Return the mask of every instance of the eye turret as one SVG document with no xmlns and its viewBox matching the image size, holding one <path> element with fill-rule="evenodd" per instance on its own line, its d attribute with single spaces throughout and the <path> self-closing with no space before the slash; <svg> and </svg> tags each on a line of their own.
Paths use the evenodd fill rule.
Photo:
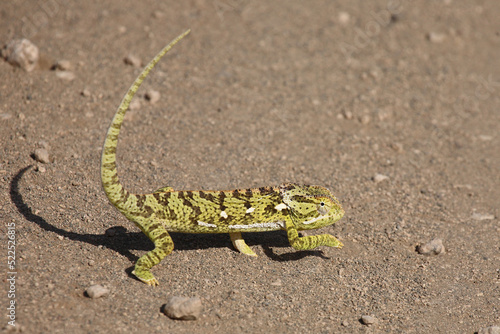
<svg viewBox="0 0 500 334">
<path fill-rule="evenodd" d="M 317 210 L 320 215 L 325 215 L 327 214 L 329 210 L 329 205 L 328 207 L 325 203 L 325 201 L 321 201 L 317 206 Z"/>
</svg>

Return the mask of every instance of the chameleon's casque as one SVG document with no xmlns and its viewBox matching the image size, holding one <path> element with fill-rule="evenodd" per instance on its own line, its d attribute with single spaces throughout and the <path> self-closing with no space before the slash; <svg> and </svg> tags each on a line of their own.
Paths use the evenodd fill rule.
<svg viewBox="0 0 500 334">
<path fill-rule="evenodd" d="M 108 130 L 103 149 L 101 167 L 101 177 L 104 190 L 111 203 L 130 220 L 136 224 L 154 244 L 155 248 L 138 259 L 133 272 L 140 280 L 149 285 L 159 285 L 150 270 L 155 265 L 173 250 L 173 242 L 168 232 L 205 233 L 228 233 L 235 247 L 242 253 L 252 256 L 257 256 L 246 244 L 241 236 L 241 232 L 261 232 L 277 230 L 286 230 L 290 244 L 297 250 L 308 250 L 319 246 L 342 247 L 342 243 L 333 236 L 328 234 L 300 237 L 297 231 L 320 228 L 332 224 L 342 218 L 344 211 L 339 203 L 328 189 L 318 186 L 285 184 L 275 187 L 268 187 L 223 191 L 175 191 L 170 187 L 165 187 L 149 194 L 133 194 L 126 190 L 119 181 L 116 163 L 116 151 L 119 132 L 126 112 L 134 95 L 145 78 L 161 58 L 180 40 L 188 34 L 189 29 L 167 45 L 145 68 L 127 92 L 116 113 Z"/>
</svg>

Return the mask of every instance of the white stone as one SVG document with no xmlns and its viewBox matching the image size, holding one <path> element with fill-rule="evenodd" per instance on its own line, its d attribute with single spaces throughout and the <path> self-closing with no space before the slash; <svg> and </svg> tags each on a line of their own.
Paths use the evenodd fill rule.
<svg viewBox="0 0 500 334">
<path fill-rule="evenodd" d="M 88 288 L 85 290 L 87 296 L 93 299 L 102 297 L 108 295 L 110 291 L 106 288 L 100 285 L 93 285 Z"/>
<path fill-rule="evenodd" d="M 38 47 L 33 44 L 33 43 L 26 39 L 20 39 L 18 40 L 14 40 L 8 43 L 2 53 L 2 56 L 12 65 L 17 66 L 22 68 L 28 72 L 32 71 L 36 67 L 39 57 L 39 52 Z"/>
<path fill-rule="evenodd" d="M 162 305 L 161 311 L 170 318 L 174 319 L 185 320 L 195 320 L 199 318 L 201 313 L 202 306 L 201 299 L 198 297 L 191 298 L 174 296 L 170 297 L 166 304 Z"/>
</svg>

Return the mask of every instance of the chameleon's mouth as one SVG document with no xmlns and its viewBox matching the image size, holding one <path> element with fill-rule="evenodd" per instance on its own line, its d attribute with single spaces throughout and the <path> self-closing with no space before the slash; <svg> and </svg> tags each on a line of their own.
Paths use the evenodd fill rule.
<svg viewBox="0 0 500 334">
<path fill-rule="evenodd" d="M 306 225 L 311 224 L 317 221 L 323 219 L 331 217 L 328 215 L 321 215 L 319 216 L 307 221 L 304 221 L 302 224 Z"/>
</svg>

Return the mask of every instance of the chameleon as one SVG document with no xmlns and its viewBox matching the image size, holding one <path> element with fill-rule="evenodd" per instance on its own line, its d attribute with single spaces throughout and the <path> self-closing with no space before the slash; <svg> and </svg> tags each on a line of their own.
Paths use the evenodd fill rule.
<svg viewBox="0 0 500 334">
<path fill-rule="evenodd" d="M 171 187 L 163 187 L 151 193 L 145 194 L 134 194 L 125 189 L 119 180 L 116 161 L 116 153 L 119 132 L 130 103 L 145 78 L 162 57 L 180 40 L 190 33 L 189 28 L 163 48 L 145 67 L 129 89 L 120 104 L 108 129 L 103 146 L 101 161 L 101 180 L 104 191 L 112 205 L 139 228 L 154 243 L 154 249 L 141 256 L 137 261 L 132 272 L 139 280 L 150 286 L 156 286 L 160 284 L 151 272 L 151 268 L 173 251 L 174 243 L 168 232 L 195 233 L 228 233 L 235 248 L 243 254 L 250 256 L 258 256 L 245 242 L 240 233 L 285 230 L 290 245 L 297 250 L 309 250 L 321 246 L 341 248 L 343 244 L 336 238 L 329 234 L 306 236 L 299 236 L 298 231 L 316 229 L 333 224 L 344 216 L 344 210 L 336 197 L 326 187 L 285 183 L 278 186 L 269 186 L 251 189 L 242 189 L 219 191 L 176 191 Z"/>
</svg>

